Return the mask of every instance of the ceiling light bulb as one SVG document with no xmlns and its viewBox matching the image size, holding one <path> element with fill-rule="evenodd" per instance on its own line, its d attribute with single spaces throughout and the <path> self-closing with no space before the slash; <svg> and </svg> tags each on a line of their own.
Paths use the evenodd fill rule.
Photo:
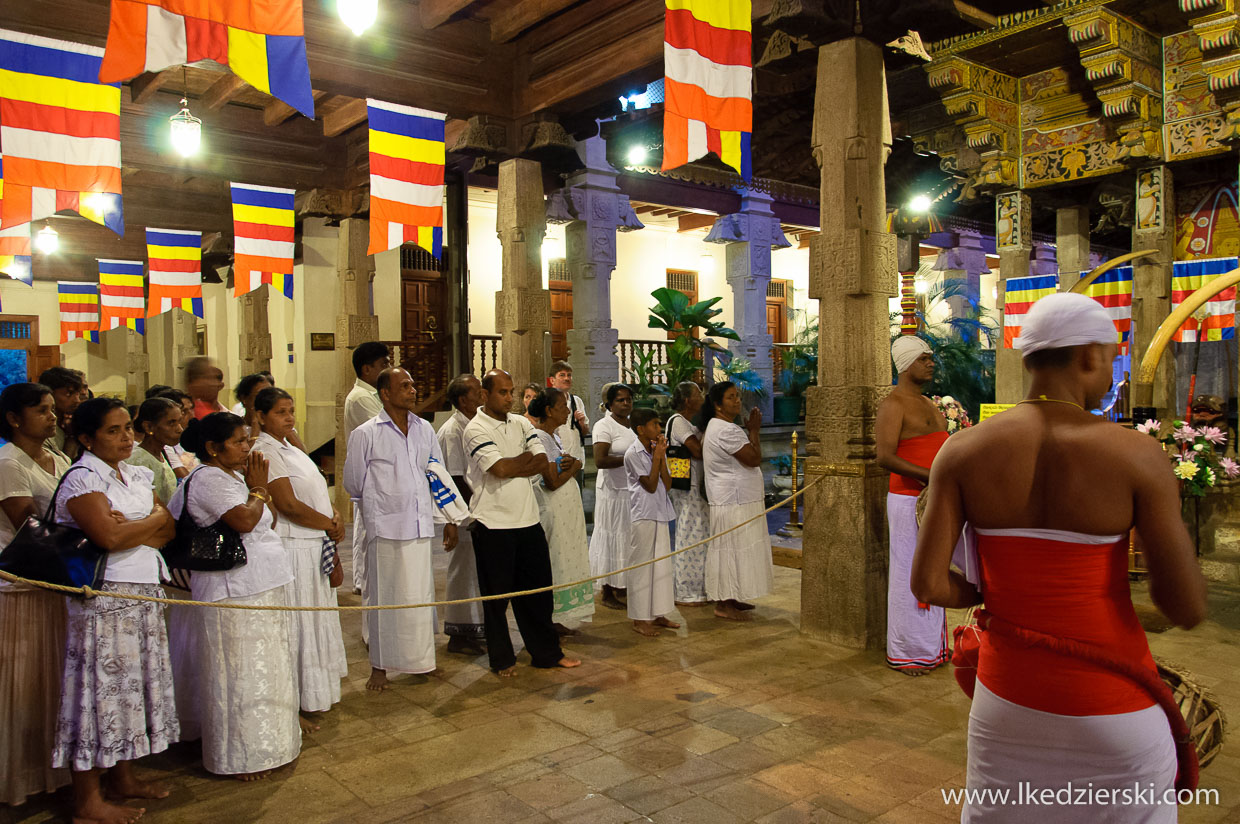
<svg viewBox="0 0 1240 824">
<path fill-rule="evenodd" d="M 58 250 L 59 244 L 58 233 L 49 226 L 46 226 L 37 233 L 35 242 L 38 249 L 42 254 L 49 255 L 54 253 Z"/>
<path fill-rule="evenodd" d="M 173 147 L 182 157 L 190 157 L 198 152 L 201 141 L 201 129 L 202 121 L 190 113 L 187 99 L 182 97 L 180 111 L 170 117 L 170 136 Z"/>
<path fill-rule="evenodd" d="M 915 290 L 917 294 L 925 294 L 928 289 L 928 285 L 926 281 L 922 280 L 917 280 L 915 283 Z"/>
<path fill-rule="evenodd" d="M 378 0 L 337 0 L 338 15 L 355 36 L 359 36 L 377 20 Z"/>
<path fill-rule="evenodd" d="M 932 205 L 932 202 L 929 196 L 923 194 L 913 197 L 908 206 L 909 210 L 916 213 L 924 213 L 929 211 Z"/>
<path fill-rule="evenodd" d="M 647 158 L 647 149 L 643 146 L 633 146 L 628 151 L 626 157 L 628 164 L 634 166 L 643 164 Z"/>
</svg>

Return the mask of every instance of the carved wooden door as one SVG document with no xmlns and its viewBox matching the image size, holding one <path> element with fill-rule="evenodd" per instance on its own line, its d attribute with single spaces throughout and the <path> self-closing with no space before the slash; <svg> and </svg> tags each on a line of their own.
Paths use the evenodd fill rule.
<svg viewBox="0 0 1240 824">
<path fill-rule="evenodd" d="M 446 283 L 443 273 L 420 271 L 402 271 L 402 338 L 399 365 L 409 371 L 417 388 L 419 400 L 429 412 L 439 408 L 451 377 L 449 373 L 450 327 L 447 316 Z"/>
<path fill-rule="evenodd" d="M 549 280 L 551 312 L 552 356 L 553 360 L 566 360 L 568 356 L 566 333 L 572 327 L 573 313 L 573 299 L 571 282 L 565 281 Z"/>
</svg>

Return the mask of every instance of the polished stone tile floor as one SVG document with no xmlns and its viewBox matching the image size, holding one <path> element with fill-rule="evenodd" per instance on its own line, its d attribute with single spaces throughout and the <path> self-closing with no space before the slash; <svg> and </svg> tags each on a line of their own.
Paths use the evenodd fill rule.
<svg viewBox="0 0 1240 824">
<path fill-rule="evenodd" d="M 321 717 L 322 730 L 306 736 L 300 760 L 264 781 L 246 784 L 207 775 L 193 743 L 140 762 L 143 773 L 164 779 L 174 791 L 169 799 L 150 803 L 146 820 L 161 822 L 287 822 L 291 824 L 393 822 L 543 822 L 705 824 L 869 821 L 922 823 L 959 821 L 959 808 L 944 804 L 940 790 L 963 785 L 968 704 L 947 669 L 917 679 L 887 670 L 879 651 L 861 652 L 805 639 L 797 632 L 800 572 L 776 567 L 774 593 L 758 602 L 754 622 L 742 625 L 716 620 L 709 608 L 682 608 L 683 629 L 650 640 L 633 633 L 623 614 L 603 609 L 566 648 L 587 662 L 577 670 L 539 671 L 523 665 L 515 679 L 500 681 L 478 660 L 439 652 L 439 670 L 430 676 L 396 678 L 393 690 L 375 695 L 363 689 L 368 670 L 356 613 L 343 618 L 351 665 L 341 704 Z M 1240 590 L 1215 588 L 1211 621 L 1191 633 L 1173 629 L 1149 634 L 1154 653 L 1185 664 L 1240 719 Z M 1203 775 L 1203 785 L 1220 789 L 1221 805 L 1181 809 L 1181 822 L 1240 821 L 1240 746 L 1232 742 Z M 67 821 L 68 789 L 12 809 L 0 807 L 0 821 Z"/>
</svg>

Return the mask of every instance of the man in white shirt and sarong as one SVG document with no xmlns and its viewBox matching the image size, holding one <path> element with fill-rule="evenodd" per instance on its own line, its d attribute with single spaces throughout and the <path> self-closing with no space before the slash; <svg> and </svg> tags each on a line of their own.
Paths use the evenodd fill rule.
<svg viewBox="0 0 1240 824">
<path fill-rule="evenodd" d="M 480 590 L 484 596 L 547 587 L 552 585 L 552 571 L 547 541 L 540 523 L 539 510 L 530 478 L 541 474 L 547 463 L 543 447 L 528 419 L 508 412 L 513 406 L 513 381 L 506 371 L 495 369 L 482 378 L 483 406 L 465 428 L 464 435 L 469 461 L 467 477 L 472 490 L 470 511 Z M 554 600 L 550 590 L 512 599 L 513 614 L 535 668 L 577 667 L 582 662 L 564 655 L 552 619 Z M 516 659 L 508 627 L 508 599 L 483 601 L 490 668 L 503 678 L 516 675 Z"/>
<path fill-rule="evenodd" d="M 390 351 L 386 344 L 374 341 L 367 341 L 354 348 L 352 359 L 356 380 L 345 400 L 343 414 L 343 424 L 346 443 L 354 430 L 363 423 L 377 416 L 383 409 L 375 385 L 378 375 L 392 365 Z M 365 582 L 365 540 L 364 525 L 358 502 L 354 502 L 352 542 L 351 552 L 353 587 L 354 594 L 362 594 Z"/>
<path fill-rule="evenodd" d="M 369 606 L 435 601 L 435 589 L 431 553 L 436 509 L 448 520 L 444 528 L 444 549 L 451 552 L 457 544 L 457 526 L 468 514 L 450 477 L 443 467 L 438 441 L 430 424 L 413 413 L 418 398 L 412 378 L 403 368 L 388 368 L 375 380 L 384 409 L 378 416 L 360 425 L 350 436 L 344 474 L 344 487 L 352 499 L 360 502 L 366 531 L 364 603 Z M 366 688 L 377 691 L 388 688 L 388 671 L 422 674 L 435 670 L 436 615 L 433 607 L 415 609 L 367 611 L 366 622 L 372 673 Z"/>
<path fill-rule="evenodd" d="M 447 399 L 454 409 L 452 416 L 440 428 L 437 435 L 445 466 L 468 507 L 473 493 L 467 479 L 468 460 L 463 437 L 465 428 L 477 413 L 482 401 L 481 382 L 473 374 L 462 374 L 451 381 L 447 389 Z M 482 602 L 474 602 L 447 606 L 444 610 L 444 632 L 449 639 L 446 651 L 474 656 L 484 654 L 485 628 Z M 460 600 L 479 596 L 478 579 L 471 530 L 458 530 L 458 547 L 449 554 L 445 600 Z"/>
</svg>

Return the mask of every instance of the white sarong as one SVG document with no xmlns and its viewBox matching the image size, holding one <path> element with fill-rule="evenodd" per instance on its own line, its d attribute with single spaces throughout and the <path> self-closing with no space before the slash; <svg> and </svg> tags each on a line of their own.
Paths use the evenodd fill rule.
<svg viewBox="0 0 1240 824">
<path fill-rule="evenodd" d="M 347 675 L 348 669 L 338 611 L 290 612 L 290 646 L 299 687 L 301 710 L 308 712 L 328 711 L 341 697 L 341 679 Z M 285 586 L 286 601 L 292 606 L 334 606 L 338 604 L 336 591 L 322 572 L 321 561 L 323 541 L 320 537 L 307 539 L 284 537 L 282 541 L 287 552 L 295 579 Z"/>
<path fill-rule="evenodd" d="M 458 530 L 458 545 L 448 556 L 445 592 L 445 601 L 479 597 L 480 593 L 471 531 L 462 525 Z M 463 637 L 481 641 L 485 639 L 482 602 L 475 601 L 463 604 L 444 606 L 444 633 L 451 637 Z M 435 524 L 435 536 L 434 549 L 443 547 L 443 522 Z"/>
<path fill-rule="evenodd" d="M 366 536 L 360 503 L 354 501 L 353 506 L 352 539 L 351 556 L 352 563 L 351 567 L 353 582 L 353 589 L 365 597 L 366 571 L 366 554 L 365 550 Z M 362 628 L 365 629 L 365 621 Z"/>
<path fill-rule="evenodd" d="M 760 500 L 738 505 L 710 505 L 710 534 L 717 535 L 727 532 L 709 543 L 706 561 L 706 591 L 710 601 L 732 600 L 745 601 L 767 595 L 773 586 L 773 566 L 771 545 L 765 517 L 759 517 L 738 529 L 728 532 L 733 527 L 763 514 L 764 504 Z"/>
<path fill-rule="evenodd" d="M 625 573 L 627 585 L 627 615 L 631 620 L 650 621 L 671 613 L 674 608 L 674 569 L 673 560 L 669 558 Z M 631 534 L 631 548 L 626 566 L 645 562 L 671 553 L 670 526 L 664 522 L 643 519 L 634 521 Z"/>
<path fill-rule="evenodd" d="M 432 539 L 424 538 L 402 541 L 368 536 L 366 559 L 367 573 L 365 604 L 372 605 L 431 602 L 436 599 L 431 555 Z M 436 667 L 434 642 L 437 624 L 435 608 L 430 607 L 417 609 L 367 611 L 366 616 L 371 667 L 389 672 L 422 674 L 433 671 Z"/>
<path fill-rule="evenodd" d="M 591 576 L 599 575 L 623 568 L 630 549 L 631 514 L 628 490 L 616 490 L 607 485 L 596 487 L 593 531 L 590 538 L 589 551 Z M 604 584 L 621 590 L 626 585 L 624 574 L 614 574 L 595 582 L 594 587 L 599 590 Z"/>
<path fill-rule="evenodd" d="M 917 541 L 916 496 L 888 493 L 887 510 L 889 529 L 889 556 L 887 618 L 887 665 L 897 669 L 932 669 L 945 663 L 949 658 L 945 609 L 934 606 L 921 607 L 911 590 L 911 567 Z"/>
</svg>

